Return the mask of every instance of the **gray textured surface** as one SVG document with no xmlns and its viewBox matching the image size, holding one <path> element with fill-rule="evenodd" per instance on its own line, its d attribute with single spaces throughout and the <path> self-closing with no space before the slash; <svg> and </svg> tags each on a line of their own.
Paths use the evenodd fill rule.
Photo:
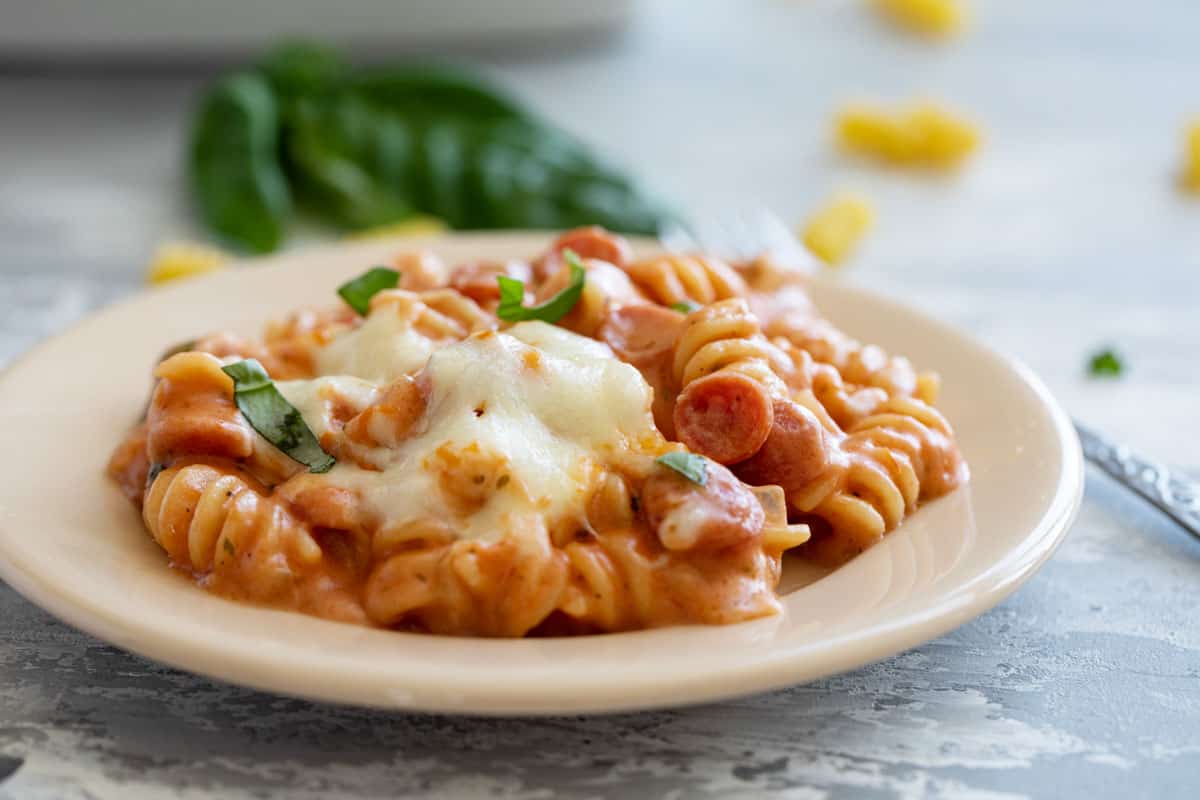
<svg viewBox="0 0 1200 800">
<path fill-rule="evenodd" d="M 880 224 L 846 279 L 885 283 L 896 293 L 1032 364 L 1075 415 L 1142 450 L 1197 474 L 1195 416 L 1200 339 L 1200 202 L 1181 199 L 1170 184 L 1186 116 L 1200 114 L 1187 80 L 1200 74 L 1200 7 L 1190 0 L 1129 4 L 1078 0 L 975 3 L 980 21 L 971 37 L 933 49 L 883 31 L 856 3 L 777 1 L 724 6 L 703 18 L 672 2 L 650 3 L 640 25 L 617 46 L 564 61 L 509 59 L 488 66 L 545 110 L 625 159 L 694 210 L 709 212 L 755 199 L 797 218 L 838 185 L 858 186 L 876 200 Z M 0 798 L 187 796 L 689 797 L 955 796 L 1196 797 L 1200 778 L 1200 545 L 1092 472 L 1081 518 L 1057 557 L 1011 600 L 948 636 L 870 667 L 812 685 L 711 707 L 594 719 L 488 720 L 382 714 L 310 704 L 220 685 L 146 662 L 72 631 L 0 586 L 0 777 Z M 155 241 L 191 232 L 178 189 L 178 139 L 194 78 L 123 75 L 0 76 L 0 364 L 89 310 L 130 292 Z M 981 156 L 956 180 L 933 180 L 865 169 L 829 156 L 827 114 L 854 93 L 899 98 L 922 93 L 947 97 L 985 122 L 989 140 Z M 1090 348 L 1117 342 L 1133 367 L 1123 382 L 1086 382 L 1080 368 Z"/>
</svg>

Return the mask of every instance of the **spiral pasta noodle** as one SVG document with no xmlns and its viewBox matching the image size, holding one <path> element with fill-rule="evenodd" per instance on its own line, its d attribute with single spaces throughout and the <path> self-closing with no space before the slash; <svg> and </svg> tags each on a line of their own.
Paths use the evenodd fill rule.
<svg viewBox="0 0 1200 800">
<path fill-rule="evenodd" d="M 495 327 L 495 320 L 472 299 L 452 289 L 436 289 L 416 292 L 400 289 L 380 291 L 371 300 L 370 313 L 374 314 L 386 309 L 405 317 L 417 331 L 431 339 L 440 340 L 457 340 L 477 331 Z"/>
<path fill-rule="evenodd" d="M 676 401 L 674 415 L 675 434 L 690 448 L 724 464 L 742 461 L 755 453 L 769 434 L 777 404 L 789 402 L 789 390 L 780 375 L 792 368 L 786 356 L 761 335 L 758 322 L 743 298 L 715 302 L 691 313 L 675 345 L 672 368 L 675 381 L 681 392 Z"/>
<path fill-rule="evenodd" d="M 145 497 L 143 513 L 148 531 L 176 564 L 199 575 L 234 568 L 244 560 L 262 566 L 262 580 L 254 582 L 255 590 L 270 595 L 276 593 L 274 585 L 289 578 L 293 569 L 314 565 L 321 560 L 322 552 L 307 530 L 285 508 L 256 491 L 246 480 L 230 471 L 205 464 L 193 464 L 182 467 L 164 469 L 154 479 Z"/>
<path fill-rule="evenodd" d="M 493 542 L 464 541 L 405 549 L 383 560 L 370 574 L 364 592 L 367 615 L 378 624 L 416 623 L 431 631 L 486 636 L 522 636 L 553 613 L 567 579 L 567 559 L 562 550 L 552 547 L 543 527 L 539 535 Z"/>
<path fill-rule="evenodd" d="M 621 631 L 675 624 L 725 624 L 777 613 L 782 554 L 839 563 L 874 544 L 926 501 L 946 493 L 967 478 L 948 423 L 932 406 L 938 383 L 904 359 L 853 339 L 820 318 L 808 297 L 801 272 L 766 257 L 734 265 L 707 256 L 673 254 L 634 258 L 628 241 L 596 227 L 562 233 L 539 257 L 472 261 L 452 267 L 428 252 L 395 261 L 404 276 L 396 289 L 357 279 L 344 287 L 345 304 L 287 315 L 257 341 L 219 333 L 174 349 L 160 360 L 146 418 L 115 451 L 107 467 L 173 565 L 217 595 L 368 625 L 451 635 L 514 637 Z M 258 358 L 267 373 L 247 382 L 236 358 Z"/>
<path fill-rule="evenodd" d="M 654 302 L 665 305 L 689 302 L 704 304 L 746 295 L 748 289 L 744 280 L 732 267 L 718 259 L 704 255 L 663 254 L 630 262 L 625 268 L 634 283 Z"/>
<path fill-rule="evenodd" d="M 876 345 L 864 345 L 835 328 L 826 321 L 803 313 L 792 313 L 779 316 L 767 325 L 767 332 L 796 362 L 799 353 L 807 353 L 815 364 L 806 368 L 814 393 L 838 423 L 845 427 L 851 426 L 868 415 L 889 397 L 914 397 L 930 404 L 936 402 L 939 386 L 937 374 L 917 372 L 907 358 L 889 355 Z"/>
<path fill-rule="evenodd" d="M 965 479 L 965 467 L 953 443 L 953 434 L 944 417 L 928 404 L 914 398 L 893 398 L 851 429 L 840 446 L 849 457 L 849 464 L 842 485 L 815 506 L 812 513 L 826 522 L 834 533 L 816 547 L 826 560 L 840 561 L 871 546 L 915 510 L 919 501 L 942 494 Z"/>
</svg>

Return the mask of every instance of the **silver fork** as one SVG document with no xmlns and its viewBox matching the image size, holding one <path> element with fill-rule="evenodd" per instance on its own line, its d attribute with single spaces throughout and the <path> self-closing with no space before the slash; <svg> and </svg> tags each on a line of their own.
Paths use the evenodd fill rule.
<svg viewBox="0 0 1200 800">
<path fill-rule="evenodd" d="M 757 209 L 712 220 L 704 220 L 690 227 L 672 225 L 659 234 L 662 245 L 672 251 L 706 251 L 734 260 L 751 259 L 767 251 L 785 265 L 806 273 L 814 272 L 818 262 L 781 220 L 766 209 Z M 1078 422 L 1073 421 L 1085 458 L 1120 484 L 1133 492 L 1175 521 L 1194 537 L 1200 540 L 1200 483 L 1174 472 L 1166 466 L 1137 455 L 1124 446 L 1111 442 Z"/>
</svg>

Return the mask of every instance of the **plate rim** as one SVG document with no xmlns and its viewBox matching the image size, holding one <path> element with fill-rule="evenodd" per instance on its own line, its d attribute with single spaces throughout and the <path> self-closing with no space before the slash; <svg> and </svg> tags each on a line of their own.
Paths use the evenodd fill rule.
<svg viewBox="0 0 1200 800">
<path fill-rule="evenodd" d="M 758 658 L 719 670 L 635 682 L 617 700 L 605 693 L 564 704 L 562 688 L 531 702 L 529 685 L 490 688 L 486 702 L 462 698 L 480 694 L 473 686 L 426 686 L 404 697 L 398 688 L 394 703 L 368 699 L 364 692 L 334 687 L 317 690 L 312 679 L 299 677 L 296 671 L 276 669 L 268 680 L 263 661 L 246 653 L 215 653 L 207 642 L 192 642 L 181 634 L 169 635 L 141 618 L 129 619 L 101 606 L 84 602 L 27 566 L 4 532 L 5 522 L 0 507 L 0 578 L 27 600 L 83 633 L 158 663 L 229 684 L 317 701 L 396 711 L 413 711 L 484 716 L 542 716 L 574 713 L 600 714 L 679 707 L 714 702 L 806 683 L 857 668 L 906 651 L 947 633 L 999 604 L 1033 576 L 1062 544 L 1082 504 L 1085 476 L 1081 446 L 1070 419 L 1043 382 L 1028 366 L 921 310 L 872 289 L 842 282 L 818 280 L 816 292 L 855 293 L 890 311 L 916 316 L 941 334 L 954 337 L 1013 373 L 1032 393 L 1048 416 L 1063 463 L 1046 510 L 1020 541 L 1033 544 L 1031 552 L 1007 566 L 1003 580 L 992 575 L 1011 561 L 1012 549 L 950 593 L 939 596 L 937 613 L 926 617 L 914 612 L 823 640 L 822 648 L 806 656 L 802 677 L 796 677 L 797 654 L 770 650 Z M 187 290 L 195 281 L 135 293 L 90 314 L 18 355 L 0 373 L 0 396 L 23 367 L 58 342 L 153 295 L 168 295 Z M 397 237 L 370 242 L 372 247 L 414 248 L 474 240 L 546 241 L 549 232 L 463 232 L 430 237 Z M 365 246 L 361 242 L 301 248 L 262 258 L 240 260 L 234 266 L 256 269 L 285 263 L 300 254 L 313 259 L 325 253 L 338 256 Z M 652 636 L 656 629 L 598 636 Z M 849 656 L 844 644 L 854 642 L 853 656 Z M 313 618 L 322 625 L 342 624 Z"/>
</svg>

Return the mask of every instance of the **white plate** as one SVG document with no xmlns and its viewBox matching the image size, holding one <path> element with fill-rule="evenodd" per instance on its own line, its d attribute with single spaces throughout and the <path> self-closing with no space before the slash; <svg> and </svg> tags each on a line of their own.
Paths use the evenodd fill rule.
<svg viewBox="0 0 1200 800">
<path fill-rule="evenodd" d="M 168 569 L 163 552 L 144 533 L 139 516 L 103 474 L 106 458 L 145 401 L 151 364 L 167 345 L 216 328 L 256 334 L 265 318 L 301 305 L 330 303 L 338 283 L 407 246 L 411 241 L 365 243 L 283 255 L 259 265 L 149 292 L 106 310 L 34 350 L 0 377 L 0 408 L 6 456 L 0 469 L 0 576 L 28 598 L 67 622 L 120 647 L 178 667 L 247 686 L 312 698 L 381 707 L 493 714 L 577 713 L 667 706 L 711 700 L 804 682 L 880 659 L 938 636 L 998 603 L 1032 574 L 1061 542 L 1081 500 L 1083 476 L 1079 445 L 1067 418 L 1032 373 L 926 316 L 859 289 L 832 285 L 814 286 L 815 300 L 831 319 L 859 338 L 883 345 L 943 374 L 943 409 L 956 428 L 973 474 L 970 486 L 925 507 L 873 549 L 821 580 L 792 567 L 785 573 L 784 615 L 726 627 L 686 627 L 567 639 L 485 640 L 387 632 L 238 604 L 207 594 Z M 450 259 L 530 255 L 546 244 L 544 236 L 456 235 L 434 246 Z"/>
</svg>

